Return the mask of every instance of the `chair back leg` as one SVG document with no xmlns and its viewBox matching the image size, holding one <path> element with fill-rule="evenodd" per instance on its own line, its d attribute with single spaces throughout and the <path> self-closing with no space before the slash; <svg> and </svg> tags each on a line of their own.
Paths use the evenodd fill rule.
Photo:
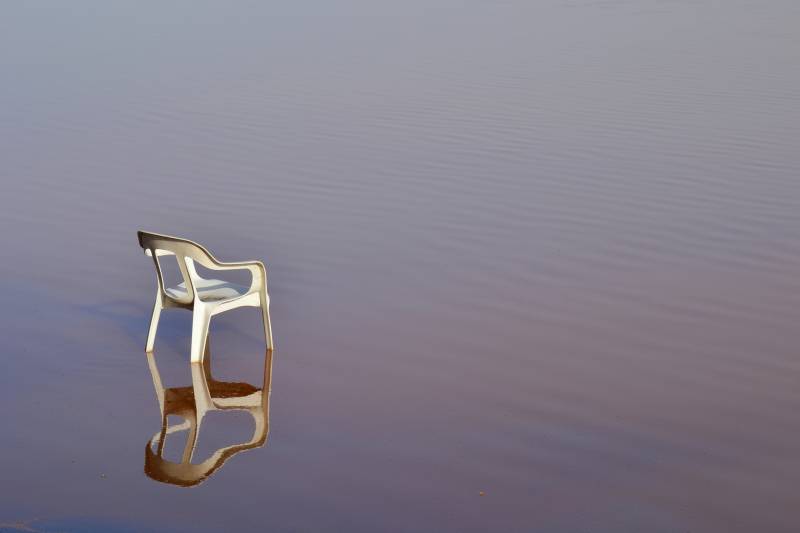
<svg viewBox="0 0 800 533">
<path fill-rule="evenodd" d="M 151 318 L 146 345 L 146 352 L 152 352 L 154 348 L 154 344 L 156 335 L 161 312 L 163 307 L 160 291 L 158 292 L 152 313 Z"/>
</svg>

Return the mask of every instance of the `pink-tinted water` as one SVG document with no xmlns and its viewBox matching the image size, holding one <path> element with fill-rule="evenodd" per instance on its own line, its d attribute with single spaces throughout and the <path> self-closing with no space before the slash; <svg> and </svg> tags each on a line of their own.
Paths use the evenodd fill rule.
<svg viewBox="0 0 800 533">
<path fill-rule="evenodd" d="M 0 530 L 75 531 L 225 531 L 794 532 L 800 528 L 800 151 L 800 68 L 796 2 L 697 1 L 311 2 L 279 3 L 15 3 L 0 7 L 0 362 Z M 200 485 L 184 489 L 145 476 L 144 446 L 161 425 L 159 408 L 143 347 L 155 288 L 154 270 L 136 245 L 135 230 L 142 228 L 199 240 L 223 260 L 263 259 L 269 267 L 275 339 L 269 439 L 265 446 L 236 454 Z M 264 360 L 257 312 L 245 309 L 214 319 L 214 378 L 260 385 Z M 155 354 L 167 387 L 189 386 L 189 314 L 164 313 Z M 215 412 L 202 424 L 200 456 L 249 436 L 252 422 L 245 414 Z"/>
</svg>

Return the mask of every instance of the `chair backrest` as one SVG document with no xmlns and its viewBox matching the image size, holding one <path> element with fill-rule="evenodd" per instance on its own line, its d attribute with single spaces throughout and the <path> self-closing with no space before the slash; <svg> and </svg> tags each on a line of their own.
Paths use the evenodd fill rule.
<svg viewBox="0 0 800 533">
<path fill-rule="evenodd" d="M 214 264 L 213 258 L 209 251 L 199 244 L 186 239 L 160 234 L 138 231 L 137 234 L 139 243 L 147 255 L 153 258 L 157 274 L 159 289 L 163 297 L 172 299 L 184 304 L 190 304 L 198 297 L 194 281 L 200 278 L 194 266 L 194 261 L 208 268 L 212 268 Z M 182 277 L 186 288 L 187 296 L 183 298 L 177 298 L 166 293 L 163 274 L 159 258 L 164 256 L 175 256 Z"/>
</svg>

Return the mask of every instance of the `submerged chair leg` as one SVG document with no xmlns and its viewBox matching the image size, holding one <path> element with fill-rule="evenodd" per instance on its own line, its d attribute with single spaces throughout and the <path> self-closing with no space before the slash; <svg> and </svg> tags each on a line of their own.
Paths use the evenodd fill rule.
<svg viewBox="0 0 800 533">
<path fill-rule="evenodd" d="M 263 325 L 265 333 L 265 339 L 267 348 L 271 350 L 274 349 L 272 334 L 271 324 L 269 312 L 269 301 L 267 296 L 262 292 L 260 300 L 261 300 L 261 308 Z"/>
<path fill-rule="evenodd" d="M 194 363 L 203 361 L 208 334 L 210 319 L 206 311 L 203 307 L 196 305 L 193 311 L 192 338 L 191 343 L 191 362 Z"/>
<path fill-rule="evenodd" d="M 161 312 L 163 307 L 160 292 L 157 296 L 152 313 L 146 346 L 146 352 L 151 352 L 153 351 L 156 334 Z"/>
</svg>

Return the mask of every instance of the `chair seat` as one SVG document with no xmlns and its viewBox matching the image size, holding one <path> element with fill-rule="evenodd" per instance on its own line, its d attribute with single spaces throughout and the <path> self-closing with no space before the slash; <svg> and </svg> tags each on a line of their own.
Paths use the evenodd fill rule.
<svg viewBox="0 0 800 533">
<path fill-rule="evenodd" d="M 206 301 L 219 301 L 238 297 L 247 293 L 248 288 L 240 285 L 221 280 L 200 278 L 195 281 L 195 287 L 201 300 Z M 168 288 L 164 291 L 173 298 L 185 298 L 187 294 L 185 283 L 180 283 L 177 287 L 172 288 Z"/>
</svg>

